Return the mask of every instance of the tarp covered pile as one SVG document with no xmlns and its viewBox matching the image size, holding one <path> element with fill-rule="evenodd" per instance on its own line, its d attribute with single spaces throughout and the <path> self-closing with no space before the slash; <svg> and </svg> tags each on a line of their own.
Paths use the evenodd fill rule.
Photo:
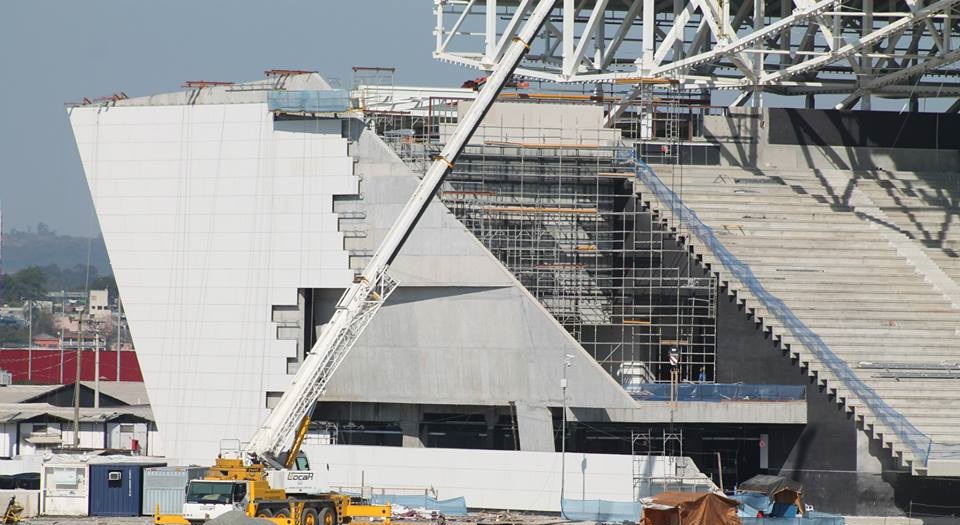
<svg viewBox="0 0 960 525">
<path fill-rule="evenodd" d="M 642 525 L 674 525 L 678 523 L 685 525 L 740 525 L 741 521 L 737 515 L 737 501 L 718 494 L 699 492 L 692 493 L 680 492 L 665 492 L 649 498 L 642 499 L 643 509 Z"/>
</svg>

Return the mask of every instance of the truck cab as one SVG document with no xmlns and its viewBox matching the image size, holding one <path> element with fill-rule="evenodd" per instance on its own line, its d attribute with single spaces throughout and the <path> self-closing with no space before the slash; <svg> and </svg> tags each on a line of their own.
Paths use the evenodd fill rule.
<svg viewBox="0 0 960 525">
<path fill-rule="evenodd" d="M 247 481 L 216 480 L 200 479 L 190 481 L 186 489 L 185 501 L 183 507 L 183 518 L 193 523 L 200 523 L 217 517 L 231 510 L 245 511 L 249 502 L 249 489 Z"/>
</svg>

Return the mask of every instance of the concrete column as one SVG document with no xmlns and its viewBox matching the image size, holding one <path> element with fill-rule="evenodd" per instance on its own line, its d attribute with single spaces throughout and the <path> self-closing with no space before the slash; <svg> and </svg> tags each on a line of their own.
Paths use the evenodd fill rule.
<svg viewBox="0 0 960 525">
<path fill-rule="evenodd" d="M 486 433 L 487 433 L 485 444 L 487 449 L 495 449 L 495 427 L 498 418 L 496 408 L 490 407 L 485 412 Z"/>
<path fill-rule="evenodd" d="M 402 446 L 408 448 L 424 448 L 424 443 L 421 438 L 420 431 L 420 426 L 418 421 L 403 420 L 400 424 L 401 429 L 403 433 L 402 440 Z"/>
<path fill-rule="evenodd" d="M 527 451 L 556 452 L 556 448 L 553 437 L 553 419 L 550 410 L 546 407 L 541 406 L 537 407 L 527 405 L 519 401 L 516 404 L 520 450 Z"/>
<path fill-rule="evenodd" d="M 418 405 L 401 406 L 400 421 L 399 425 L 403 434 L 402 439 L 402 446 L 410 448 L 425 448 L 425 436 L 421 434 L 421 427 L 420 423 L 422 411 Z"/>
</svg>

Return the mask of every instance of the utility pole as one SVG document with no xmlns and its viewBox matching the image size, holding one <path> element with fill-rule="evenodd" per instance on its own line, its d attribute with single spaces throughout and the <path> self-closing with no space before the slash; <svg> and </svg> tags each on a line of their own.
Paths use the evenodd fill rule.
<svg viewBox="0 0 960 525">
<path fill-rule="evenodd" d="M 572 366 L 572 359 L 574 356 L 570 354 L 565 354 L 563 369 L 563 376 L 561 381 L 562 397 L 562 414 L 561 437 L 561 499 L 560 503 L 561 513 L 561 517 L 564 517 L 563 506 L 563 502 L 565 495 L 565 461 L 566 445 L 567 405 L 567 369 Z"/>
<path fill-rule="evenodd" d="M 33 347 L 32 336 L 32 301 L 28 299 L 27 303 L 29 312 L 28 317 L 29 318 L 28 325 L 28 375 L 27 379 L 28 383 L 32 381 L 32 351 Z"/>
<path fill-rule="evenodd" d="M 59 345 L 60 357 L 59 378 L 59 382 L 61 385 L 64 384 L 64 331 L 62 328 L 59 332 Z"/>
<path fill-rule="evenodd" d="M 98 327 L 95 336 L 95 385 L 94 408 L 100 408 L 100 330 Z"/>
<path fill-rule="evenodd" d="M 79 434 L 80 430 L 79 418 L 80 398 L 80 384 L 82 357 L 83 339 L 83 315 L 86 307 L 83 307 L 80 311 L 78 325 L 78 345 L 76 355 L 76 367 L 74 389 L 74 448 L 79 448 L 80 442 Z"/>
<path fill-rule="evenodd" d="M 115 379 L 117 383 L 121 381 L 121 356 L 120 352 L 121 348 L 121 337 L 122 315 L 122 303 L 118 293 L 117 302 L 118 307 L 117 320 L 117 324 L 116 365 L 116 375 Z"/>
</svg>

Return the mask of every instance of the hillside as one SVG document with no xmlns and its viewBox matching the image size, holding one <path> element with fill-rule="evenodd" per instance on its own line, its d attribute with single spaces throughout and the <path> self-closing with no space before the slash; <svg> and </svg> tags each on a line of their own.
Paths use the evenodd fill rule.
<svg viewBox="0 0 960 525">
<path fill-rule="evenodd" d="M 3 272 L 12 273 L 30 266 L 48 267 L 55 265 L 64 269 L 72 269 L 85 266 L 89 248 L 91 269 L 92 274 L 103 276 L 112 274 L 102 235 L 93 239 L 58 234 L 41 222 L 34 233 L 15 230 L 3 232 L 0 241 L 0 262 Z"/>
</svg>

